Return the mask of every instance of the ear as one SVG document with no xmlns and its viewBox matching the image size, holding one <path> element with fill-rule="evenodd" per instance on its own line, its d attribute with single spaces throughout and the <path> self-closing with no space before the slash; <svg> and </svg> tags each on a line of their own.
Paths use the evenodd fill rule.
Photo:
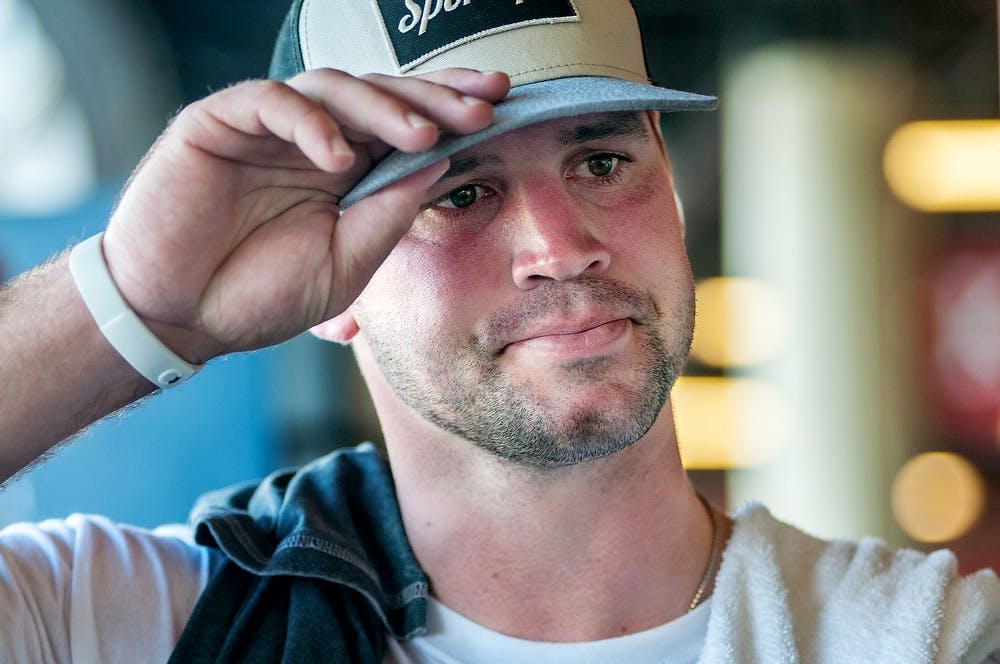
<svg viewBox="0 0 1000 664">
<path fill-rule="evenodd" d="M 666 155 L 666 147 L 662 131 L 662 127 L 660 123 L 661 115 L 660 111 L 650 110 L 646 111 L 649 123 L 664 155 Z"/>
<path fill-rule="evenodd" d="M 348 344 L 359 333 L 360 329 L 355 317 L 348 310 L 330 319 L 311 328 L 310 332 L 317 337 L 324 340 L 342 344 Z"/>
<path fill-rule="evenodd" d="M 672 186 L 678 218 L 681 227 L 682 237 L 686 235 L 686 219 L 682 200 L 679 195 L 675 186 Z"/>
</svg>

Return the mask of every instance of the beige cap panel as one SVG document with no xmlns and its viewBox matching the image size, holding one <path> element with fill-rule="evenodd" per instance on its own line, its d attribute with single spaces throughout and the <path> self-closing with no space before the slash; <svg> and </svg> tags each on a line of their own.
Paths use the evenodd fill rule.
<svg viewBox="0 0 1000 664">
<path fill-rule="evenodd" d="M 560 22 L 526 26 L 485 35 L 445 50 L 406 72 L 414 74 L 455 66 L 504 71 L 511 74 L 515 85 L 568 76 L 583 75 L 610 76 L 648 84 L 637 22 L 628 0 L 573 0 L 581 19 L 579 22 Z M 305 68 L 334 67 L 357 75 L 374 71 L 397 75 L 399 70 L 373 0 L 352 0 L 347 3 L 331 3 L 320 0 L 305 0 L 300 27 Z M 345 11 L 338 11 L 337 5 L 354 5 Z"/>
<path fill-rule="evenodd" d="M 376 72 L 396 75 L 398 70 L 388 37 L 383 30 L 375 0 L 348 0 L 344 2 L 331 2 L 324 0 L 304 0 L 299 25 L 299 33 L 304 65 L 307 70 L 325 67 L 339 69 L 355 75 Z"/>
</svg>

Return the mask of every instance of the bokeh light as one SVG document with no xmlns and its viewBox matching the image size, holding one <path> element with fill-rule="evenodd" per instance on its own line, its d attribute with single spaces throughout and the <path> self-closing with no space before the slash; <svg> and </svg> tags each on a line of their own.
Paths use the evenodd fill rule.
<svg viewBox="0 0 1000 664">
<path fill-rule="evenodd" d="M 932 543 L 946 542 L 960 537 L 969 531 L 981 517 L 985 503 L 984 481 L 974 466 L 960 455 L 942 452 L 930 452 L 913 457 L 899 471 L 892 485 L 892 508 L 898 523 L 909 536 L 915 540 Z"/>
<path fill-rule="evenodd" d="M 693 358 L 711 367 L 730 368 L 753 366 L 772 358 L 781 348 L 788 336 L 788 320 L 787 307 L 774 289 L 761 281 L 747 278 L 717 277 L 701 281 L 697 287 L 697 322 L 692 350 Z"/>
<path fill-rule="evenodd" d="M 954 211 L 985 211 L 1000 210 L 1000 120 L 959 120 L 955 121 L 924 121 L 905 124 L 894 133 L 887 144 L 884 155 L 885 176 L 893 192 L 906 204 L 916 209 L 931 212 Z"/>
<path fill-rule="evenodd" d="M 720 469 L 749 467 L 765 463 L 778 453 L 788 439 L 790 428 L 789 416 L 786 405 L 778 394 L 763 381 L 748 378 L 684 377 L 677 381 L 671 395 L 682 459 L 685 467 L 691 469 Z"/>
</svg>

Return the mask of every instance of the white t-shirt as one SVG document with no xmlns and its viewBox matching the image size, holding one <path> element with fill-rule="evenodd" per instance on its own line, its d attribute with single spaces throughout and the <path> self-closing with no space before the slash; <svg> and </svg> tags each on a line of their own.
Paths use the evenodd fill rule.
<svg viewBox="0 0 1000 664">
<path fill-rule="evenodd" d="M 0 662 L 62 664 L 71 662 L 140 664 L 146 662 L 162 664 L 168 659 L 199 596 L 216 565 L 222 560 L 221 555 L 166 533 L 116 525 L 103 517 L 74 515 L 63 521 L 51 520 L 36 524 L 15 524 L 0 531 Z"/>
<path fill-rule="evenodd" d="M 528 641 L 507 636 L 486 628 L 453 611 L 432 598 L 428 604 L 428 631 L 426 635 L 401 643 L 390 640 L 384 664 L 471 664 L 483 662 L 502 662 L 506 664 L 606 664 L 610 662 L 626 662 L 630 664 L 696 664 L 700 655 L 707 630 L 710 599 L 700 605 L 693 611 L 661 626 L 626 636 L 597 641 L 577 643 L 561 643 Z"/>
<path fill-rule="evenodd" d="M 17 524 L 0 530 L 0 662 L 37 663 L 96 662 L 161 663 L 167 661 L 205 584 L 222 558 L 216 551 L 192 545 L 181 528 L 146 530 L 114 524 L 101 516 L 72 515 L 64 521 L 52 520 L 36 524 Z M 533 642 L 509 637 L 476 624 L 432 599 L 428 609 L 428 633 L 402 644 L 389 637 L 385 661 L 391 664 L 470 663 L 479 662 L 577 664 L 614 662 L 687 664 L 696 662 L 704 640 L 709 613 L 707 601 L 691 613 L 662 626 L 628 636 L 587 643 Z"/>
<path fill-rule="evenodd" d="M 731 662 L 735 654 L 764 663 L 810 661 L 834 664 L 847 661 L 966 662 L 1000 661 L 1000 582 L 989 570 L 958 578 L 954 556 L 944 550 L 928 556 L 911 551 L 893 552 L 878 540 L 822 542 L 777 521 L 762 507 L 753 504 L 735 512 L 735 522 L 710 604 L 659 628 L 624 637 L 582 644 L 532 643 L 492 633 L 432 601 L 428 634 L 404 645 L 388 642 L 388 662 L 629 662 L 694 662 L 700 652 L 704 662 Z M 74 515 L 66 520 L 16 525 L 0 531 L 0 662 L 60 663 L 69 662 L 166 662 L 221 554 L 187 543 L 185 539 L 112 524 L 104 518 Z"/>
</svg>

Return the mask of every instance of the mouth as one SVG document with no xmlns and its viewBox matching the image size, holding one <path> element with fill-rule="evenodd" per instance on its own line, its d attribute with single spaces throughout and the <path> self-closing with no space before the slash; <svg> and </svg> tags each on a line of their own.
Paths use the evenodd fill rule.
<svg viewBox="0 0 1000 664">
<path fill-rule="evenodd" d="M 553 323 L 532 331 L 505 346 L 500 352 L 510 354 L 525 354 L 550 357 L 557 359 L 578 359 L 584 357 L 606 355 L 615 351 L 629 339 L 635 322 L 631 318 L 623 317 L 603 320 L 560 323 Z"/>
<path fill-rule="evenodd" d="M 493 357 L 515 354 L 538 354 L 538 359 L 595 357 L 620 351 L 632 338 L 633 332 L 651 321 L 655 305 L 650 296 L 627 284 L 613 279 L 581 276 L 571 282 L 552 282 L 541 285 L 493 312 L 474 336 L 474 344 L 485 353 Z"/>
</svg>

